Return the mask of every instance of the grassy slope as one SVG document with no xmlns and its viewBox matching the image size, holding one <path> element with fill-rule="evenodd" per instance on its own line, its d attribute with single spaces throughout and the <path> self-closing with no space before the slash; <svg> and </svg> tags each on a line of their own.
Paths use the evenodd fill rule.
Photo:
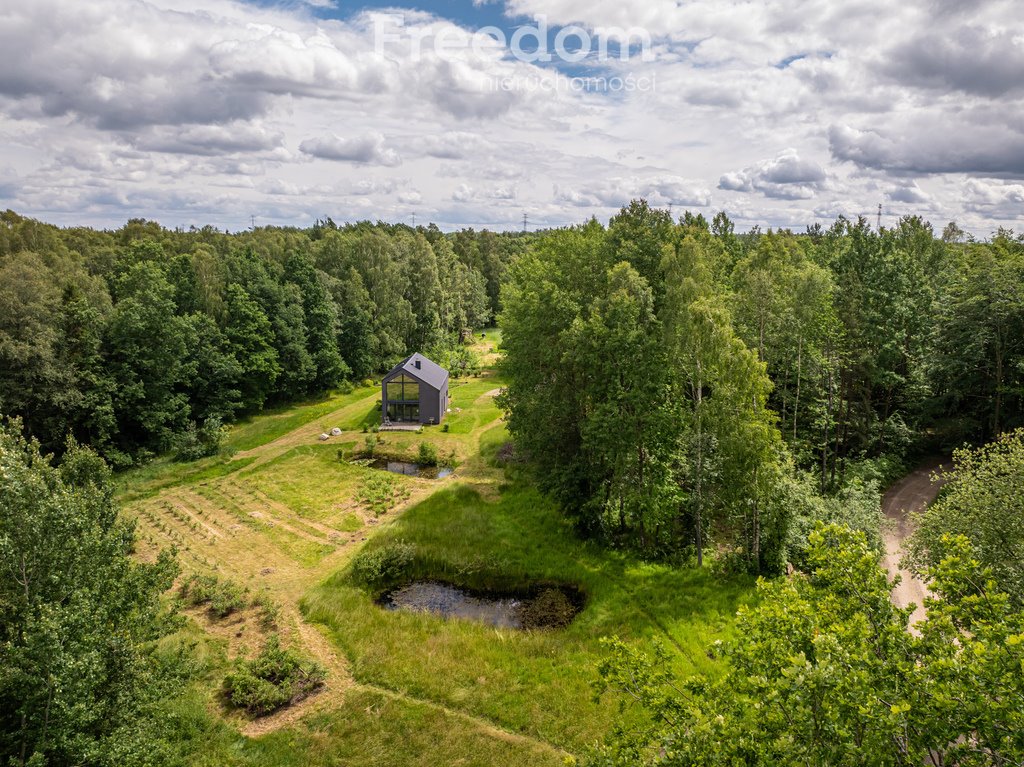
<svg viewBox="0 0 1024 767">
<path fill-rule="evenodd" d="M 654 636 L 677 648 L 680 671 L 707 668 L 706 646 L 726 630 L 745 589 L 738 585 L 724 586 L 708 573 L 647 564 L 579 542 L 554 507 L 529 487 L 507 489 L 497 502 L 489 502 L 464 484 L 439 492 L 410 510 L 369 544 L 376 546 L 390 539 L 414 542 L 423 558 L 444 564 L 428 565 L 424 574 L 482 587 L 510 581 L 548 580 L 580 584 L 588 596 L 587 606 L 567 630 L 528 632 L 496 629 L 466 621 L 443 621 L 430 616 L 382 611 L 340 572 L 304 599 L 305 615 L 330 627 L 332 639 L 345 649 L 357 679 L 468 711 L 508 728 L 576 752 L 608 730 L 616 711 L 612 701 L 594 704 L 591 687 L 602 652 L 599 638 L 613 634 L 647 644 Z"/>
<path fill-rule="evenodd" d="M 139 520 L 143 556 L 169 544 L 177 545 L 185 570 L 216 572 L 269 595 L 282 608 L 279 629 L 286 640 L 329 667 L 329 689 L 290 712 L 253 723 L 223 714 L 214 693 L 232 657 L 254 651 L 266 633 L 244 618 L 225 625 L 201 619 L 193 627 L 206 662 L 206 681 L 179 703 L 181 722 L 195 721 L 181 736 L 197 744 L 196 765 L 382 764 L 557 764 L 601 735 L 616 713 L 610 702 L 594 704 L 590 687 L 601 652 L 600 637 L 615 634 L 645 644 L 658 637 L 676 649 L 680 670 L 706 667 L 705 646 L 728 631 L 737 604 L 750 592 L 747 583 L 722 583 L 708 573 L 652 565 L 579 541 L 551 504 L 522 482 L 510 482 L 487 459 L 507 437 L 492 396 L 501 381 L 492 373 L 453 385 L 449 431 L 381 434 L 380 450 L 411 455 L 422 440 L 458 457 L 456 476 L 439 482 L 387 475 L 400 491 L 397 507 L 379 517 L 357 500 L 369 479 L 381 473 L 339 461 L 337 452 L 363 444 L 362 425 L 374 416 L 378 390 L 365 389 L 255 418 L 232 429 L 233 460 L 212 459 L 191 464 L 158 463 L 124 478 L 120 495 Z M 523 633 L 417 615 L 384 612 L 345 578 L 346 564 L 362 545 L 379 546 L 394 538 L 414 542 L 434 574 L 474 586 L 501 579 L 550 579 L 577 583 L 588 593 L 587 607 L 566 631 Z M 337 425 L 345 433 L 322 444 L 316 436 Z M 492 362 L 495 332 L 477 347 Z"/>
</svg>

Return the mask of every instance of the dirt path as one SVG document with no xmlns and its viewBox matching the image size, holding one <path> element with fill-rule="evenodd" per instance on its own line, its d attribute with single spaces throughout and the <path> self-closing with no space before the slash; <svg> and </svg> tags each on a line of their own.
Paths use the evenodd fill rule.
<svg viewBox="0 0 1024 767">
<path fill-rule="evenodd" d="M 943 481 L 933 482 L 932 477 L 937 471 L 950 468 L 949 463 L 943 463 L 942 459 L 934 459 L 925 463 L 890 487 L 883 497 L 883 511 L 891 523 L 883 533 L 886 551 L 882 561 L 890 576 L 900 575 L 902 581 L 893 591 L 893 602 L 900 607 L 905 607 L 914 602 L 916 608 L 910 619 L 911 627 L 925 617 L 924 600 L 928 593 L 925 584 L 908 571 L 899 567 L 903 554 L 903 544 L 912 532 L 908 515 L 924 510 L 936 497 L 942 487 Z"/>
</svg>

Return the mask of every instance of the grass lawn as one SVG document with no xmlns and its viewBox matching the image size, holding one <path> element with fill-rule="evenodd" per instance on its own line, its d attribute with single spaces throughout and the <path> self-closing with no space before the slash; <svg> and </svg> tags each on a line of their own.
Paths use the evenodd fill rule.
<svg viewBox="0 0 1024 767">
<path fill-rule="evenodd" d="M 709 572 L 649 564 L 580 541 L 553 506 L 530 487 L 507 488 L 496 502 L 488 502 L 469 486 L 457 486 L 440 491 L 406 512 L 367 545 L 376 548 L 398 540 L 417 546 L 416 575 L 479 588 L 510 587 L 540 580 L 577 584 L 587 595 L 586 607 L 566 630 L 526 631 L 496 629 L 472 622 L 381 610 L 364 590 L 351 584 L 343 571 L 309 592 L 302 602 L 306 617 L 329 626 L 331 638 L 343 648 L 357 680 L 470 712 L 503 727 L 576 752 L 608 731 L 617 710 L 614 700 L 593 703 L 591 684 L 603 652 L 599 639 L 613 634 L 646 645 L 656 638 L 675 650 L 680 672 L 708 670 L 707 645 L 728 633 L 736 608 L 749 592 L 749 581 L 725 583 Z"/>
<path fill-rule="evenodd" d="M 231 429 L 232 455 L 183 464 L 164 459 L 119 477 L 119 496 L 128 514 L 138 520 L 140 557 L 152 557 L 158 549 L 176 546 L 184 572 L 215 573 L 269 599 L 280 611 L 274 628 L 263 627 L 247 613 L 224 623 L 194 615 L 184 638 L 202 655 L 205 671 L 187 695 L 168 704 L 194 765 L 557 765 L 603 736 L 618 713 L 614 701 L 593 702 L 591 686 L 603 651 L 601 639 L 612 634 L 647 647 L 657 639 L 671 648 L 680 672 L 711 669 L 706 646 L 729 633 L 735 609 L 752 594 L 750 581 L 650 563 L 580 540 L 556 508 L 522 479 L 509 478 L 493 459 L 508 437 L 493 395 L 503 384 L 492 367 L 479 376 L 451 381 L 452 410 L 446 428 L 376 434 L 378 452 L 413 459 L 423 441 L 456 462 L 455 475 L 439 481 L 389 474 L 340 458 L 366 448 L 367 430 L 379 419 L 377 387 L 368 387 L 253 418 Z M 524 632 L 380 609 L 347 575 L 357 553 L 396 541 L 416 546 L 415 574 L 473 587 L 517 586 L 541 580 L 576 584 L 586 595 L 586 606 L 567 629 Z M 250 657 L 272 629 L 284 643 L 328 668 L 327 690 L 290 709 L 254 722 L 223 710 L 216 694 L 234 658 Z M 475 348 L 487 365 L 494 365 L 501 334 L 491 329 Z M 336 426 L 344 433 L 321 443 L 318 435 Z"/>
<path fill-rule="evenodd" d="M 358 387 L 349 393 L 337 394 L 303 404 L 269 411 L 246 419 L 232 426 L 228 437 L 227 446 L 231 451 L 246 451 L 268 443 L 306 424 L 352 405 L 379 395 L 379 388 L 375 387 Z M 342 428 L 356 428 L 361 425 L 366 414 L 365 410 L 372 409 L 372 401 L 369 408 L 364 408 L 354 416 L 349 416 L 347 424 L 341 424 Z"/>
<path fill-rule="evenodd" d="M 256 739 L 245 738 L 223 723 L 202 731 L 204 746 L 191 763 L 199 767 L 392 767 L 438 767 L 442 765 L 458 765 L 466 767 L 491 767 L 521 763 L 555 767 L 563 762 L 551 749 L 497 735 L 485 725 L 477 725 L 453 712 L 369 689 L 355 689 L 348 692 L 339 706 L 330 711 L 311 715 L 300 726 L 276 731 Z M 195 702 L 186 702 L 182 716 L 189 716 L 195 709 Z"/>
</svg>

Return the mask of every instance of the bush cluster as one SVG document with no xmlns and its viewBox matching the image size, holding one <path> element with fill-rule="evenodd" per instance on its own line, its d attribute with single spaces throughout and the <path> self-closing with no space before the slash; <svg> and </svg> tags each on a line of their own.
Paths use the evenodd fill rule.
<svg viewBox="0 0 1024 767">
<path fill-rule="evenodd" d="M 229 580 L 221 580 L 214 575 L 193 574 L 180 585 L 180 595 L 185 602 L 192 606 L 207 605 L 211 613 L 218 617 L 222 618 L 247 607 L 249 603 L 246 589 L 233 581 Z"/>
<path fill-rule="evenodd" d="M 395 584 L 407 576 L 410 567 L 414 560 L 416 552 L 415 545 L 399 541 L 371 550 L 363 550 L 352 561 L 352 578 L 357 582 L 369 587 L 380 588 Z"/>
<path fill-rule="evenodd" d="M 417 462 L 422 466 L 437 466 L 438 462 L 438 453 L 436 447 L 426 442 L 421 442 L 418 449 Z"/>
<path fill-rule="evenodd" d="M 576 614 L 577 608 L 562 590 L 555 588 L 546 588 L 533 599 L 525 602 L 521 610 L 521 617 L 524 628 L 563 628 L 571 622 Z"/>
<path fill-rule="evenodd" d="M 363 481 L 358 491 L 358 500 L 378 517 L 386 513 L 398 503 L 408 497 L 410 493 L 409 489 L 385 473 L 368 475 Z"/>
<path fill-rule="evenodd" d="M 189 421 L 184 431 L 177 435 L 174 441 L 175 459 L 182 462 L 192 461 L 219 454 L 224 446 L 228 430 L 218 417 L 210 417 L 199 426 L 193 421 Z"/>
<path fill-rule="evenodd" d="M 303 699 L 324 685 L 326 670 L 315 662 L 303 660 L 293 653 L 281 647 L 279 638 L 273 634 L 256 659 L 238 661 L 234 671 L 225 678 L 223 688 L 225 697 L 232 706 L 243 709 L 253 715 L 262 716 Z"/>
</svg>

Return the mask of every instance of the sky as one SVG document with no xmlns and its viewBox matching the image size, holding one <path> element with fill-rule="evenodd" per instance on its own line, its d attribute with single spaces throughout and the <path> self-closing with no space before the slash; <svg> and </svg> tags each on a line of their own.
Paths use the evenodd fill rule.
<svg viewBox="0 0 1024 767">
<path fill-rule="evenodd" d="M 173 227 L 210 225 L 234 231 L 256 225 L 310 225 L 317 219 L 435 222 L 444 229 L 462 228 L 533 229 L 608 218 L 634 197 L 674 212 L 727 213 L 739 229 L 828 225 L 838 216 L 875 218 L 881 204 L 883 226 L 917 214 L 941 229 L 949 220 L 982 238 L 1001 227 L 1024 229 L 1024 18 L 1017 0 L 544 0 L 434 0 L 408 3 L 343 0 L 0 0 L 0 207 L 62 225 L 114 227 L 139 216 Z"/>
</svg>

